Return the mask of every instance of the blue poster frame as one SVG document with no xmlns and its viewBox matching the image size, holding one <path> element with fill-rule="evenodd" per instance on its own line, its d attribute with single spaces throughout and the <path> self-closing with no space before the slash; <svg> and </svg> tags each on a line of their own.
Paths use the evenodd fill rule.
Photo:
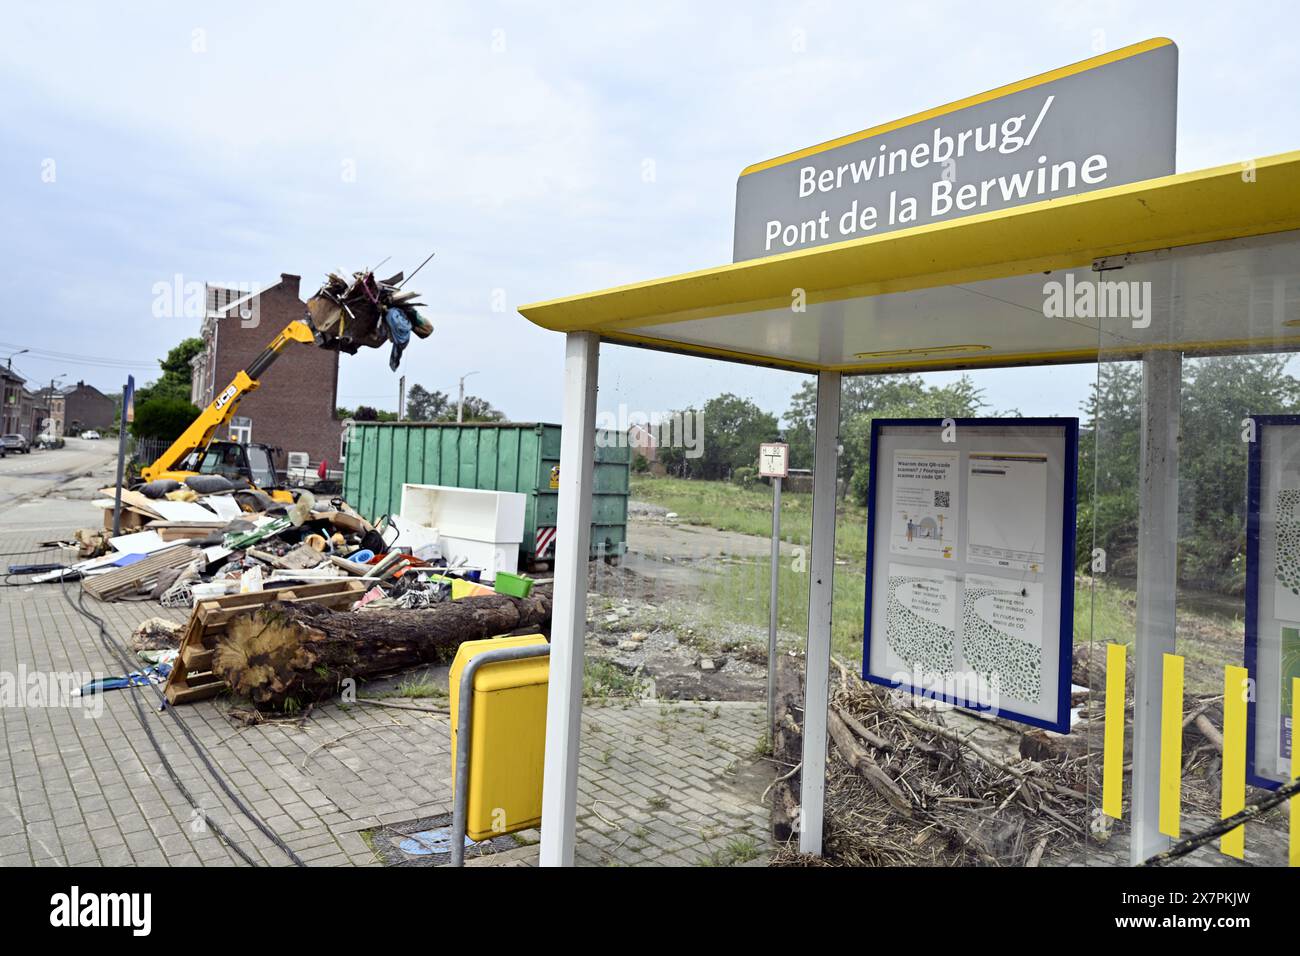
<svg viewBox="0 0 1300 956">
<path fill-rule="evenodd" d="M 870 440 L 868 499 L 867 551 L 862 670 L 862 679 L 878 685 L 903 689 L 922 697 L 938 700 L 978 712 L 991 711 L 992 707 L 940 692 L 916 688 L 907 683 L 871 674 L 868 670 L 872 644 L 872 599 L 874 582 L 878 443 L 882 430 L 891 427 L 942 427 L 953 423 L 958 428 L 975 426 L 994 427 L 1053 427 L 1061 429 L 1064 440 L 1064 455 L 1060 625 L 1057 684 L 1057 713 L 1054 721 L 999 708 L 997 716 L 1063 734 L 1070 733 L 1071 674 L 1072 670 L 1075 549 L 1076 542 L 1079 418 L 1051 417 L 1046 418 L 958 418 L 873 419 Z"/>
<path fill-rule="evenodd" d="M 1250 417 L 1255 429 L 1254 440 L 1248 443 L 1246 575 L 1244 663 L 1249 679 L 1255 679 L 1257 673 L 1259 630 L 1259 547 L 1263 432 L 1270 426 L 1300 426 L 1300 415 L 1286 414 L 1282 415 L 1255 415 Z M 1281 786 L 1280 782 L 1260 775 L 1256 769 L 1257 695 L 1251 694 L 1247 701 L 1246 766 L 1247 781 L 1254 786 L 1276 791 Z M 1296 746 L 1294 727 L 1292 747 Z"/>
</svg>

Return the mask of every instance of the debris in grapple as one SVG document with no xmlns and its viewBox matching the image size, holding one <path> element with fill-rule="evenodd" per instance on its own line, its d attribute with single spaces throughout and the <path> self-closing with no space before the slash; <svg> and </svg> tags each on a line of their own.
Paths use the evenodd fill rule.
<svg viewBox="0 0 1300 956">
<path fill-rule="evenodd" d="M 416 310 L 426 304 L 417 301 L 420 293 L 401 290 L 404 274 L 400 272 L 384 280 L 378 280 L 371 271 L 355 272 L 350 280 L 331 272 L 322 288 L 306 303 L 312 323 L 323 347 L 354 354 L 362 347 L 375 348 L 390 340 L 393 346 L 389 366 L 395 370 L 412 333 L 421 338 L 427 338 L 433 331 L 433 325 Z"/>
</svg>

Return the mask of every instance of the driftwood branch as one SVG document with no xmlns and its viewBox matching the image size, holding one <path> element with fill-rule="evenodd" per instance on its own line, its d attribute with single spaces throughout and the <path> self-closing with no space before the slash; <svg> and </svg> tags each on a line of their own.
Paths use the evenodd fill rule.
<svg viewBox="0 0 1300 956">
<path fill-rule="evenodd" d="M 1300 778 L 1289 782 L 1270 794 L 1239 812 L 1179 842 L 1170 848 L 1147 859 L 1141 866 L 1158 866 L 1188 854 L 1241 825 L 1256 819 L 1269 810 L 1285 802 L 1300 791 Z"/>
<path fill-rule="evenodd" d="M 845 722 L 840 717 L 837 708 L 828 714 L 828 729 L 837 749 L 846 762 L 855 770 L 897 811 L 909 817 L 912 813 L 912 804 L 900 788 L 880 767 L 870 755 L 857 743 Z"/>
</svg>

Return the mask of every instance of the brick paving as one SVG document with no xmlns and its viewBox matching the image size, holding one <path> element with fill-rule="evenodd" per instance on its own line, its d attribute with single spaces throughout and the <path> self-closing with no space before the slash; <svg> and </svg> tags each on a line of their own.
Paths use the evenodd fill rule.
<svg viewBox="0 0 1300 956">
<path fill-rule="evenodd" d="M 151 726 L 179 776 L 204 809 L 258 864 L 285 865 L 288 857 L 232 806 L 171 718 L 153 711 L 157 698 L 148 689 L 106 692 L 76 706 L 66 692 L 28 701 L 26 687 L 52 675 L 76 675 L 75 683 L 121 671 L 99 641 L 96 629 L 69 605 L 59 584 L 0 589 L 0 674 L 23 699 L 0 707 L 0 865 L 240 865 L 244 863 L 196 815 L 166 773 L 138 723 L 130 695 L 140 694 L 150 712 Z M 226 717 L 232 701 L 219 699 L 178 708 L 177 713 L 202 743 L 228 784 L 297 855 L 311 865 L 379 865 L 365 837 L 369 828 L 450 812 L 449 728 L 446 718 L 372 706 L 328 704 L 314 708 L 301 719 L 240 727 Z M 765 848 L 766 817 L 754 791 L 766 784 L 741 784 L 762 731 L 761 704 L 665 704 L 646 702 L 587 708 L 581 762 L 578 863 L 594 865 L 678 865 L 743 862 Z M 87 607 L 104 618 L 111 634 L 125 644 L 134 625 L 148 616 L 185 617 L 151 602 L 100 603 L 86 597 Z M 5 563 L 66 560 L 63 551 L 39 551 L 35 544 L 55 532 L 0 532 L 0 552 L 23 552 Z"/>
</svg>

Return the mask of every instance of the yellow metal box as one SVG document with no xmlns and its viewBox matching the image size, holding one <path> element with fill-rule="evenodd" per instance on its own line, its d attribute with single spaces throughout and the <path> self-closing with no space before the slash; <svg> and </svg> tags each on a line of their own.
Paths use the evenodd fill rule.
<svg viewBox="0 0 1300 956">
<path fill-rule="evenodd" d="M 466 835 L 475 841 L 536 826 L 540 824 L 549 657 L 542 657 L 486 664 L 474 675 Z M 451 760 L 453 787 L 459 738 L 459 697 L 462 671 L 472 658 L 488 650 L 548 643 L 543 635 L 526 635 L 464 642 L 459 648 L 449 673 L 452 753 Z"/>
</svg>

